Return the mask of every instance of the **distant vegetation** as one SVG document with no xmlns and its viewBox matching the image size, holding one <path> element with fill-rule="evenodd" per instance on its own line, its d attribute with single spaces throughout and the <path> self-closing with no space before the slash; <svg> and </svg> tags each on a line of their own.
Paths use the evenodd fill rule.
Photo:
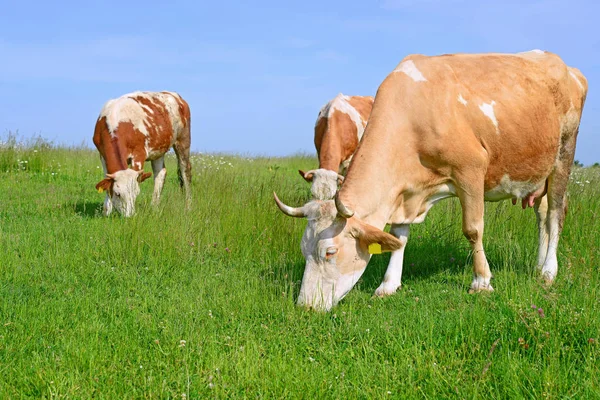
<svg viewBox="0 0 600 400">
<path fill-rule="evenodd" d="M 318 165 L 314 157 L 252 158 L 212 154 L 193 154 L 193 208 L 187 213 L 177 182 L 174 156 L 169 156 L 167 178 L 160 208 L 151 209 L 152 181 L 143 182 L 135 218 L 101 217 L 102 196 L 93 187 L 104 176 L 95 149 L 56 147 L 40 138 L 24 143 L 8 138 L 0 148 L 0 398 L 273 398 L 600 398 L 600 168 L 575 168 L 571 177 L 569 210 L 559 250 L 559 271 L 555 285 L 545 288 L 534 269 L 538 240 L 534 213 L 507 202 L 487 203 L 484 239 L 496 290 L 493 294 L 467 295 L 471 274 L 469 247 L 461 232 L 459 202 L 450 199 L 435 206 L 424 224 L 413 226 L 406 251 L 402 291 L 384 300 L 371 297 L 382 278 L 390 255 L 375 255 L 358 285 L 330 314 L 309 312 L 295 306 L 304 265 L 299 243 L 307 221 L 283 216 L 272 201 L 273 190 L 289 205 L 301 205 L 310 198 L 310 188 L 295 171 Z"/>
</svg>

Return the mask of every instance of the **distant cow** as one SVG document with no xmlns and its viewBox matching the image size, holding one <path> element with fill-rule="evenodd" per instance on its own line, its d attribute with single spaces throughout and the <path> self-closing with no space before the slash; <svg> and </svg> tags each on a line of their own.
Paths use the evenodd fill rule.
<svg viewBox="0 0 600 400">
<path fill-rule="evenodd" d="M 335 200 L 312 201 L 300 208 L 288 207 L 275 197 L 278 206 L 286 215 L 309 218 L 301 246 L 306 262 L 298 303 L 321 309 L 330 309 L 351 289 L 363 273 L 372 254 L 388 251 L 392 253 L 384 279 L 375 293 L 380 296 L 390 295 L 400 288 L 404 251 L 408 238 L 410 224 L 422 222 L 433 204 L 447 197 L 458 197 L 462 208 L 462 231 L 472 248 L 473 276 L 470 292 L 492 291 L 491 273 L 483 246 L 484 218 L 484 200 L 521 199 L 524 205 L 534 205 L 538 221 L 539 239 L 537 266 L 543 278 L 552 283 L 558 272 L 557 249 L 566 209 L 566 191 L 574 155 L 581 116 L 588 89 L 587 80 L 579 70 L 568 66 L 555 54 L 535 50 L 517 54 L 461 54 L 430 57 L 418 55 L 406 57 L 379 87 L 364 137 Z M 386 224 L 391 224 L 390 234 L 382 230 Z"/>
<path fill-rule="evenodd" d="M 154 174 L 154 183 L 153 204 L 158 204 L 165 179 L 166 171 L 164 164 L 164 156 L 172 146 L 178 159 L 178 172 L 180 184 L 184 190 L 189 204 L 191 179 L 190 148 L 191 141 L 190 126 L 190 110 L 188 104 L 176 92 L 133 92 L 108 101 L 104 106 L 96 123 L 93 141 L 99 152 L 106 177 L 96 185 L 96 189 L 107 192 L 103 209 L 104 216 L 112 212 L 113 205 L 122 215 L 128 217 L 134 214 L 136 198 L 140 191 L 139 183 L 150 177 L 152 173 L 143 173 L 144 161 L 151 161 Z"/>
<path fill-rule="evenodd" d="M 321 108 L 314 129 L 315 134 L 314 141 L 319 160 L 319 169 L 306 172 L 299 170 L 300 175 L 307 181 L 312 183 L 311 191 L 315 199 L 325 200 L 333 198 L 337 190 L 337 185 L 341 182 L 353 155 L 361 139 L 371 111 L 374 99 L 370 96 L 347 96 L 340 93 L 333 99 Z"/>
</svg>

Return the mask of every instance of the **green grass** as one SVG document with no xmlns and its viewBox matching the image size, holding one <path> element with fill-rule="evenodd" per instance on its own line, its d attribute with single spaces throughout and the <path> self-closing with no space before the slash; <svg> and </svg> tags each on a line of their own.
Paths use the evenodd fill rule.
<svg viewBox="0 0 600 400">
<path fill-rule="evenodd" d="M 371 298 L 386 268 L 389 255 L 375 256 L 357 287 L 330 313 L 309 312 L 294 306 L 305 264 L 299 246 L 306 221 L 283 216 L 272 202 L 273 189 L 288 205 L 301 205 L 310 197 L 310 188 L 296 173 L 297 168 L 310 169 L 318 163 L 312 157 L 252 158 L 212 155 L 193 155 L 193 208 L 187 213 L 176 180 L 175 158 L 171 157 L 160 209 L 151 208 L 152 180 L 143 184 L 135 218 L 101 217 L 102 196 L 93 187 L 103 177 L 96 151 L 55 148 L 41 141 L 27 146 L 5 145 L 0 154 L 0 398 L 330 398 L 600 398 L 600 168 L 576 168 L 570 187 L 570 206 L 560 246 L 558 279 L 547 289 L 534 272 L 537 233 L 534 212 L 507 203 L 487 203 L 485 244 L 497 291 L 491 294 L 467 295 L 471 274 L 468 244 L 461 234 L 459 204 L 453 199 L 435 206 L 425 223 L 413 227 L 405 256 L 403 289 L 387 299 Z M 543 309 L 544 317 L 531 304 Z"/>
</svg>

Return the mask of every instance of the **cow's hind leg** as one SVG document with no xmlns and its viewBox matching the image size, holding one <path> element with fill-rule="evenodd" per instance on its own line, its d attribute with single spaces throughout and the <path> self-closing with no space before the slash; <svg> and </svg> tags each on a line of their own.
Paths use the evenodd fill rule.
<svg viewBox="0 0 600 400">
<path fill-rule="evenodd" d="M 473 280 L 468 293 L 483 291 L 494 291 L 490 283 L 492 276 L 483 246 L 484 218 L 484 178 L 477 173 L 473 173 L 469 176 L 463 176 L 458 182 L 458 188 L 457 193 L 460 200 L 462 211 L 462 229 L 464 235 L 470 243 L 473 255 Z"/>
<path fill-rule="evenodd" d="M 566 194 L 568 182 L 575 151 L 575 145 L 577 133 L 565 138 L 563 135 L 559 157 L 555 165 L 555 167 L 548 180 L 547 203 L 548 208 L 546 221 L 548 237 L 548 248 L 546 256 L 541 269 L 542 278 L 548 283 L 552 283 L 555 278 L 558 270 L 557 253 L 559 238 L 561 233 L 566 212 L 567 203 Z"/>
<path fill-rule="evenodd" d="M 380 286 L 376 289 L 375 294 L 377 296 L 382 297 L 390 295 L 394 293 L 400 288 L 403 266 L 404 249 L 405 249 L 408 238 L 410 224 L 401 224 L 399 225 L 392 225 L 390 233 L 399 239 L 402 243 L 402 247 L 392 253 L 383 281 Z"/>
<path fill-rule="evenodd" d="M 537 268 L 540 272 L 545 262 L 548 249 L 549 240 L 548 239 L 548 226 L 547 222 L 548 204 L 548 199 L 547 194 L 535 201 L 534 208 L 538 225 L 538 230 L 539 242 L 538 247 Z"/>
<path fill-rule="evenodd" d="M 162 157 L 156 160 L 151 161 L 154 177 L 154 189 L 152 201 L 152 205 L 155 206 L 160 203 L 160 199 L 166 176 L 167 171 L 164 165 L 164 155 Z"/>
</svg>

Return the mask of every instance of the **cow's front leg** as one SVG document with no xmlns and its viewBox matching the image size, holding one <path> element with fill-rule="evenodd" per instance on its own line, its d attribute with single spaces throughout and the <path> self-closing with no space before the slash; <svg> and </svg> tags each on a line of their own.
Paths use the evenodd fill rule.
<svg viewBox="0 0 600 400">
<path fill-rule="evenodd" d="M 112 201 L 111 198 L 107 192 L 104 202 L 103 207 L 103 214 L 104 216 L 108 216 L 112 213 L 113 207 Z"/>
<path fill-rule="evenodd" d="M 152 205 L 155 206 L 159 204 L 160 198 L 164 183 L 166 175 L 166 168 L 164 168 L 164 156 L 160 158 L 151 162 L 154 175 L 154 190 L 153 194 Z"/>
<path fill-rule="evenodd" d="M 381 297 L 388 296 L 396 292 L 401 286 L 401 281 L 403 266 L 403 262 L 404 252 L 408 238 L 410 224 L 400 224 L 391 226 L 390 233 L 399 239 L 402 243 L 402 247 L 392 253 L 384 278 L 380 286 L 375 290 L 375 295 Z"/>
<path fill-rule="evenodd" d="M 462 186 L 458 193 L 462 209 L 462 227 L 464 235 L 470 243 L 473 255 L 473 280 L 468 293 L 473 293 L 481 291 L 494 291 L 490 283 L 492 276 L 484 251 L 483 244 L 484 220 L 484 187 L 482 178 L 475 176 L 459 184 Z"/>
<path fill-rule="evenodd" d="M 112 201 L 108 191 L 106 195 L 103 206 L 103 214 L 104 216 L 108 216 L 112 213 L 113 207 Z M 100 158 L 103 169 L 105 176 L 108 172 L 107 167 L 105 160 L 101 155 Z"/>
</svg>

